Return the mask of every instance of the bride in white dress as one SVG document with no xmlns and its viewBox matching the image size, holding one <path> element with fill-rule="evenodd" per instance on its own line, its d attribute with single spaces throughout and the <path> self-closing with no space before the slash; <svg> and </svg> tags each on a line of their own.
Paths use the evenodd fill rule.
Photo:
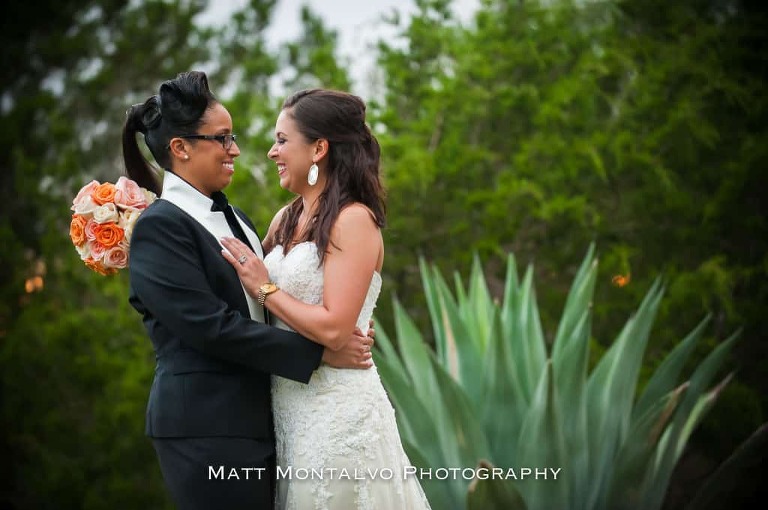
<svg viewBox="0 0 768 510">
<path fill-rule="evenodd" d="M 380 292 L 384 248 L 380 228 L 384 226 L 384 194 L 379 178 L 379 145 L 365 123 L 365 106 L 360 98 L 343 92 L 315 89 L 296 93 L 286 100 L 276 123 L 275 142 L 267 155 L 276 162 L 281 186 L 298 196 L 274 217 L 264 242 L 266 256 L 263 264 L 237 239 L 223 239 L 227 258 L 237 271 L 247 291 L 271 312 L 275 325 L 294 330 L 334 350 L 340 348 L 355 326 L 366 331 Z M 368 370 L 340 370 L 321 364 L 307 385 L 273 377 L 273 398 L 278 470 L 276 508 L 289 510 L 406 509 L 421 510 L 430 508 L 417 478 L 405 469 L 410 466 L 399 437 L 394 412 L 374 365 Z"/>
</svg>

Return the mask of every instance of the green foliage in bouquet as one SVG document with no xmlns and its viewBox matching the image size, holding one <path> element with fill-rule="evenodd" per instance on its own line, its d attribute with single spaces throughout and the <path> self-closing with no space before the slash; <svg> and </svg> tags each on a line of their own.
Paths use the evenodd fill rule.
<svg viewBox="0 0 768 510">
<path fill-rule="evenodd" d="M 533 268 L 529 266 L 520 282 L 514 256 L 509 254 L 503 303 L 493 301 L 476 257 L 466 292 L 457 274 L 455 296 L 436 268 L 419 262 L 434 332 L 436 353 L 429 349 L 417 328 L 399 303 L 395 302 L 395 330 L 399 354 L 383 330 L 377 330 L 377 365 L 396 410 L 402 438 L 412 463 L 421 468 L 432 468 L 433 477 L 420 479 L 434 508 L 577 509 L 660 509 L 673 469 L 694 429 L 711 407 L 730 377 L 709 388 L 735 340 L 735 335 L 718 345 L 684 382 L 681 377 L 686 361 L 703 335 L 708 319 L 704 320 L 666 356 L 638 395 L 638 378 L 643 357 L 664 288 L 658 279 L 649 289 L 642 303 L 592 370 L 588 370 L 592 301 L 597 271 L 594 249 L 591 245 L 572 285 L 550 351 L 545 341 L 533 287 Z M 503 467 L 504 477 L 468 480 L 461 476 L 434 479 L 438 467 Z M 521 478 L 522 467 L 560 469 L 555 480 L 550 470 L 547 479 Z M 516 480 L 509 476 L 509 468 L 515 469 Z"/>
</svg>

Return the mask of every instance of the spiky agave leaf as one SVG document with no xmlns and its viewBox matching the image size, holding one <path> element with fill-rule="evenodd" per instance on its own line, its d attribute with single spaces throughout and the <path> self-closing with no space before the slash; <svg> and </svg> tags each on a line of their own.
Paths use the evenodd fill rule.
<svg viewBox="0 0 768 510">
<path fill-rule="evenodd" d="M 514 483 L 530 510 L 551 506 L 590 510 L 613 507 L 659 509 L 671 472 L 689 436 L 716 398 L 720 389 L 703 394 L 730 348 L 732 339 L 719 346 L 694 373 L 684 394 L 677 380 L 705 325 L 704 321 L 670 353 L 651 378 L 638 402 L 633 406 L 640 366 L 663 291 L 660 281 L 654 282 L 641 304 L 592 373 L 587 375 L 588 346 L 591 333 L 591 301 L 597 274 L 592 245 L 572 284 L 556 336 L 551 358 L 548 362 L 533 286 L 533 271 L 530 265 L 519 282 L 514 257 L 509 255 L 503 302 L 500 306 L 490 298 L 479 264 L 475 261 L 466 294 L 457 276 L 456 299 L 437 269 L 419 261 L 435 337 L 437 356 L 431 352 L 399 303 L 395 303 L 395 320 L 400 352 L 399 357 L 384 333 L 379 331 L 379 369 L 396 408 L 406 448 L 420 464 L 434 468 L 472 466 L 484 457 L 501 466 L 535 465 L 564 468 L 556 485 Z M 422 480 L 432 502 L 440 508 L 459 508 L 469 482 Z M 507 490 L 486 481 L 475 483 L 477 494 L 507 494 Z"/>
<path fill-rule="evenodd" d="M 410 383 L 410 388 L 422 403 L 426 412 L 436 424 L 444 418 L 444 410 L 439 401 L 435 396 L 440 394 L 440 389 L 433 371 L 430 357 L 433 356 L 415 325 L 403 308 L 399 301 L 395 300 L 393 307 L 395 315 L 395 326 L 402 363 Z"/>
<path fill-rule="evenodd" d="M 497 312 L 493 316 L 493 327 L 484 361 L 484 369 L 477 375 L 483 382 L 483 397 L 480 401 L 482 422 L 495 463 L 501 466 L 514 466 L 517 459 L 518 439 L 529 404 L 525 400 L 518 373 L 518 367 L 511 352 L 510 343 L 506 341 L 502 333 L 501 315 Z"/>
<path fill-rule="evenodd" d="M 528 412 L 520 434 L 518 465 L 530 467 L 534 469 L 560 469 L 559 474 L 571 470 L 563 434 L 556 387 L 553 381 L 553 368 L 551 362 L 547 362 L 538 383 Z M 545 510 L 559 508 L 567 508 L 570 497 L 568 484 L 556 479 L 532 480 L 521 480 L 516 486 L 524 498 L 530 510 Z"/>
<path fill-rule="evenodd" d="M 734 496 L 746 498 L 750 497 L 750 489 L 754 490 L 751 494 L 757 493 L 757 488 L 754 482 L 759 479 L 751 473 L 764 472 L 765 459 L 768 458 L 768 423 L 764 423 L 746 440 L 742 443 L 728 459 L 712 474 L 687 507 L 686 510 L 719 510 L 733 504 Z M 743 481 L 745 477 L 753 482 L 746 486 Z"/>
<path fill-rule="evenodd" d="M 442 443 L 449 444 L 451 451 L 446 457 L 449 467 L 465 467 L 474 465 L 480 458 L 488 458 L 490 452 L 485 434 L 482 428 L 475 404 L 459 384 L 455 382 L 433 357 L 433 368 L 442 391 L 440 395 L 442 404 L 446 410 L 447 421 L 437 428 Z"/>
<path fill-rule="evenodd" d="M 476 471 L 484 474 L 485 478 L 478 478 L 472 481 L 467 491 L 467 510 L 528 510 L 526 503 L 516 488 L 513 481 L 490 477 L 486 474 L 494 469 L 494 465 L 483 459 L 478 463 Z"/>
<path fill-rule="evenodd" d="M 656 449 L 662 434 L 666 429 L 683 396 L 689 385 L 684 383 L 648 407 L 643 415 L 633 422 L 628 438 L 623 444 L 617 455 L 616 467 L 612 475 L 611 483 L 607 499 L 609 508 L 619 510 L 636 508 L 641 500 L 641 484 L 632 481 L 642 480 L 655 456 Z"/>
<path fill-rule="evenodd" d="M 422 270 L 422 279 L 426 294 L 434 331 L 438 357 L 442 365 L 454 379 L 459 382 L 473 400 L 478 400 L 481 396 L 481 384 L 477 374 L 482 371 L 482 349 L 479 341 L 472 341 L 477 336 L 475 331 L 462 318 L 461 305 L 455 301 L 451 292 L 445 281 L 435 267 L 430 271 L 422 261 L 420 265 Z M 494 308 L 489 307 L 491 314 Z"/>
<path fill-rule="evenodd" d="M 520 431 L 530 403 L 531 395 L 527 382 L 527 371 L 523 367 L 519 343 L 527 341 L 520 328 L 520 316 L 519 307 L 521 291 L 517 273 L 517 265 L 513 254 L 508 254 L 505 282 L 504 297 L 499 313 L 494 315 L 494 326 L 483 363 L 484 386 L 483 393 L 486 404 L 483 415 L 483 422 L 489 437 L 495 464 L 503 466 L 515 466 Z"/>
<path fill-rule="evenodd" d="M 588 498 L 588 490 L 590 486 L 589 471 L 583 467 L 589 466 L 590 450 L 584 446 L 588 443 L 586 399 L 588 352 L 589 338 L 591 326 L 591 315 L 589 310 L 585 310 L 580 319 L 573 327 L 567 346 L 559 352 L 561 357 L 553 361 L 554 384 L 557 390 L 559 412 L 562 422 L 563 438 L 569 464 L 580 468 L 566 470 L 562 483 L 568 484 L 572 502 L 570 508 L 577 510 L 584 508 Z"/>
<path fill-rule="evenodd" d="M 655 371 L 647 383 L 643 392 L 634 407 L 633 416 L 638 416 L 643 414 L 663 395 L 668 392 L 679 383 L 679 378 L 685 364 L 701 338 L 711 316 L 707 315 L 665 358 Z"/>
<path fill-rule="evenodd" d="M 510 332 L 513 357 L 517 362 L 520 369 L 521 382 L 526 402 L 530 402 L 532 398 L 547 360 L 546 346 L 540 321 L 533 283 L 533 266 L 529 265 L 526 270 L 522 283 L 517 294 L 517 300 L 513 317 L 508 318 L 511 322 L 512 328 Z"/>
<path fill-rule="evenodd" d="M 555 337 L 552 350 L 552 358 L 560 364 L 564 358 L 562 352 L 569 344 L 570 333 L 582 317 L 585 312 L 591 308 L 597 274 L 597 261 L 594 254 L 595 248 L 593 242 L 589 247 L 588 251 L 577 272 L 569 291 Z"/>
<path fill-rule="evenodd" d="M 476 406 L 459 383 L 455 381 L 428 349 L 400 304 L 395 300 L 396 328 L 398 332 L 403 361 L 401 369 L 384 356 L 376 362 L 398 412 L 398 424 L 403 423 L 401 433 L 418 451 L 419 455 L 426 463 L 423 467 L 459 467 L 472 465 L 480 458 L 488 457 L 489 451 Z M 452 478 L 441 482 L 455 496 L 454 500 L 462 501 L 469 482 L 461 478 Z M 388 341 L 384 341 L 382 351 L 389 351 Z"/>
<path fill-rule="evenodd" d="M 491 320 L 493 312 L 496 307 L 488 288 L 479 258 L 475 253 L 470 274 L 467 297 L 466 301 L 459 303 L 465 324 L 477 334 L 473 336 L 480 352 L 485 352 L 491 332 L 492 324 Z M 456 278 L 457 295 L 462 286 L 461 278 Z"/>
<path fill-rule="evenodd" d="M 702 405 L 701 399 L 728 355 L 739 333 L 737 332 L 715 348 L 702 362 L 696 369 L 690 379 L 690 384 L 683 401 L 681 403 L 672 423 L 666 430 L 657 450 L 654 464 L 647 474 L 643 484 L 643 499 L 640 508 L 660 508 L 673 470 L 682 452 L 690 433 L 703 417 L 705 413 L 714 402 L 719 392 L 712 392 L 708 399 L 709 405 Z"/>
<path fill-rule="evenodd" d="M 407 375 L 397 370 L 389 360 L 379 358 L 376 362 L 378 370 L 396 412 L 396 417 L 401 438 L 405 441 L 418 446 L 419 453 L 418 458 L 427 459 L 425 464 L 414 464 L 421 467 L 445 464 L 443 450 L 438 442 L 434 440 L 434 433 L 436 426 L 432 417 L 425 410 L 425 405 L 413 390 L 413 385 Z M 415 458 L 410 460 L 415 463 Z"/>
<path fill-rule="evenodd" d="M 616 453 L 627 436 L 640 366 L 651 327 L 663 293 L 661 282 L 657 280 L 645 296 L 634 317 L 630 318 L 617 339 L 602 358 L 589 378 L 587 397 L 588 444 L 590 454 L 589 471 L 591 483 L 587 508 L 605 508 L 611 474 L 614 468 Z"/>
<path fill-rule="evenodd" d="M 585 447 L 588 440 L 587 432 L 586 393 L 591 323 L 592 300 L 597 274 L 597 262 L 594 258 L 594 245 L 591 245 L 576 275 L 568 295 L 552 348 L 552 358 L 554 378 L 559 397 L 560 412 L 563 422 L 563 433 L 569 461 L 574 466 L 588 466 L 590 450 Z M 584 507 L 588 498 L 587 493 L 590 486 L 589 473 L 587 469 L 571 469 L 564 474 L 565 478 L 562 483 L 568 483 L 571 496 L 571 509 L 578 510 Z"/>
<path fill-rule="evenodd" d="M 407 440 L 403 440 L 403 446 L 413 466 L 417 468 L 417 472 L 413 475 L 418 478 L 432 508 L 436 509 L 457 510 L 463 510 L 462 498 L 465 490 L 463 486 L 454 483 L 446 484 L 444 480 L 440 480 L 436 477 L 432 476 L 422 475 L 420 469 L 428 469 L 439 464 L 434 464 L 422 455 L 420 447 L 413 443 Z"/>
</svg>

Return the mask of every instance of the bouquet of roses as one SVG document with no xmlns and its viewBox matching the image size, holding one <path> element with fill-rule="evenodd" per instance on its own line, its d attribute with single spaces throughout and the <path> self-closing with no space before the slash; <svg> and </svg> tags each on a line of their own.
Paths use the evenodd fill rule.
<svg viewBox="0 0 768 510">
<path fill-rule="evenodd" d="M 136 221 L 143 210 L 156 199 L 156 194 L 141 187 L 135 181 L 121 176 L 116 183 L 100 183 L 94 180 L 84 186 L 73 200 L 72 210 L 73 214 L 70 226 L 70 237 L 77 251 L 87 267 L 103 275 L 111 275 L 128 266 L 130 240 L 131 234 Z"/>
</svg>

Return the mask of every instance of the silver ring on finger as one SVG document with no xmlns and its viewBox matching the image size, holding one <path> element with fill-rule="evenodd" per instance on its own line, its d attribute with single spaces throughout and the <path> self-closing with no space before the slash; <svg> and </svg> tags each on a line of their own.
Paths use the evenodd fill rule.
<svg viewBox="0 0 768 510">
<path fill-rule="evenodd" d="M 246 264 L 247 258 L 245 254 L 243 254 L 236 260 L 242 265 Z"/>
</svg>

